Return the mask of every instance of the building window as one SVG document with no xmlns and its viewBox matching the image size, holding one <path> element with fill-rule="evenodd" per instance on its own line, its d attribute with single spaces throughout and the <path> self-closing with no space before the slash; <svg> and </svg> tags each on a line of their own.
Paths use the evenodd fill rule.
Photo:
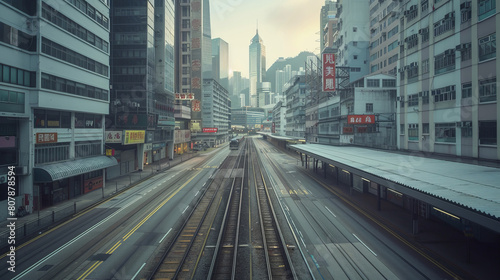
<svg viewBox="0 0 500 280">
<path fill-rule="evenodd" d="M 435 141 L 438 142 L 451 143 L 455 143 L 456 141 L 456 124 L 454 123 L 436 123 L 435 126 Z"/>
<path fill-rule="evenodd" d="M 471 44 L 469 43 L 464 43 L 466 44 L 461 44 L 456 46 L 456 50 L 461 52 L 461 61 L 466 61 L 471 59 L 472 52 L 471 51 Z"/>
<path fill-rule="evenodd" d="M 380 87 L 380 80 L 378 79 L 367 79 L 367 87 Z"/>
<path fill-rule="evenodd" d="M 418 106 L 418 94 L 413 94 L 408 96 L 408 107 L 413 106 Z"/>
<path fill-rule="evenodd" d="M 423 60 L 422 63 L 422 74 L 430 72 L 429 71 L 429 59 L 425 59 L 427 60 Z"/>
<path fill-rule="evenodd" d="M 431 92 L 434 97 L 434 102 L 440 102 L 444 101 L 455 100 L 456 98 L 456 90 L 454 85 L 449 86 L 436 89 Z"/>
<path fill-rule="evenodd" d="M 369 112 L 373 112 L 373 103 L 366 103 L 366 110 L 367 114 Z"/>
<path fill-rule="evenodd" d="M 469 83 L 466 83 L 462 84 L 462 98 L 470 98 L 472 95 L 472 85 L 469 81 Z"/>
<path fill-rule="evenodd" d="M 496 0 L 478 0 L 478 21 L 480 21 L 496 13 Z"/>
<path fill-rule="evenodd" d="M 35 52 L 37 51 L 37 36 L 33 36 L 23 32 L 15 28 L 1 22 L 0 23 L 0 42 L 2 42 L 19 48 L 26 51 Z"/>
<path fill-rule="evenodd" d="M 25 93 L 21 92 L 11 91 L 0 89 L 0 112 L 24 113 L 25 113 Z"/>
<path fill-rule="evenodd" d="M 482 102 L 487 102 L 496 101 L 496 78 L 491 78 L 493 79 L 490 79 L 479 81 L 479 101 Z"/>
<path fill-rule="evenodd" d="M 409 124 L 408 127 L 408 140 L 413 141 L 418 141 L 419 137 L 418 130 L 419 129 L 418 124 Z"/>
<path fill-rule="evenodd" d="M 46 110 L 34 109 L 34 128 L 71 128 L 71 113 L 69 112 Z"/>
<path fill-rule="evenodd" d="M 99 99 L 101 100 L 108 101 L 108 90 L 106 90 L 83 84 L 72 81 L 44 73 L 42 73 L 41 87 L 46 89 L 58 91 L 81 96 Z"/>
<path fill-rule="evenodd" d="M 450 49 L 445 51 L 445 52 L 434 57 L 435 61 L 434 60 L 435 74 L 440 74 L 455 69 L 455 49 Z"/>
<path fill-rule="evenodd" d="M 353 27 L 353 32 L 357 32 L 357 27 Z"/>
<path fill-rule="evenodd" d="M 388 63 L 389 65 L 393 63 L 397 62 L 398 58 L 398 54 L 396 54 L 394 55 L 390 57 L 389 56 Z"/>
<path fill-rule="evenodd" d="M 405 11 L 406 17 L 407 15 L 407 20 L 408 22 L 414 19 L 418 16 L 418 9 L 416 5 L 412 5 L 409 9 L 408 11 Z"/>
<path fill-rule="evenodd" d="M 427 28 L 423 28 L 419 30 L 419 33 L 422 37 L 422 43 L 425 42 L 427 42 L 429 39 L 429 27 L 425 27 Z"/>
<path fill-rule="evenodd" d="M 65 30 L 78 37 L 84 41 L 97 47 L 107 53 L 109 49 L 109 43 L 96 35 L 75 22 L 64 15 L 58 12 L 53 8 L 48 5 L 44 2 L 42 2 L 42 17 Z M 89 37 L 88 33 L 92 34 Z M 91 41 L 87 40 L 90 39 Z"/>
<path fill-rule="evenodd" d="M 429 104 L 429 91 L 423 91 L 421 92 L 422 98 L 422 104 Z"/>
<path fill-rule="evenodd" d="M 496 34 L 494 33 L 492 34 L 479 39 L 478 41 L 479 45 L 479 61 L 484 61 L 484 60 L 496 57 Z"/>
<path fill-rule="evenodd" d="M 461 15 L 461 23 L 464 23 L 470 20 L 471 18 L 471 2 L 469 1 L 470 2 L 465 2 L 460 5 Z"/>
<path fill-rule="evenodd" d="M 100 141 L 91 141 L 89 142 L 85 141 L 83 142 L 75 142 L 75 158 L 79 158 L 98 155 L 101 155 L 101 149 L 102 145 Z"/>
<path fill-rule="evenodd" d="M 354 55 L 353 58 L 355 61 L 358 57 L 358 55 Z"/>
<path fill-rule="evenodd" d="M 497 145 L 497 121 L 479 121 L 479 143 L 482 145 Z"/>
<path fill-rule="evenodd" d="M 35 87 L 36 77 L 36 72 L 32 72 L 25 70 L 6 65 L 0 64 L 0 82 L 14 84 L 22 86 L 31 87 Z"/>
<path fill-rule="evenodd" d="M 382 79 L 382 87 L 395 87 L 396 85 L 396 81 L 393 79 Z"/>
<path fill-rule="evenodd" d="M 469 121 L 465 122 L 461 122 L 461 136 L 465 138 L 469 138 L 472 137 L 472 129 L 471 122 Z"/>
<path fill-rule="evenodd" d="M 408 70 L 408 75 L 407 80 L 408 78 L 408 83 L 410 83 L 418 81 L 418 65 L 415 63 L 411 63 Z"/>
<path fill-rule="evenodd" d="M 455 26 L 455 21 L 454 12 L 452 12 L 445 15 L 444 19 L 437 21 L 439 22 L 434 23 L 434 37 L 436 37 L 450 30 L 453 30 Z"/>
<path fill-rule="evenodd" d="M 398 26 L 395 27 L 388 32 L 387 39 L 388 39 L 393 36 L 397 34 L 398 34 Z"/>
<path fill-rule="evenodd" d="M 423 12 L 427 10 L 428 8 L 428 0 L 422 0 L 421 5 L 421 12 Z"/>
<path fill-rule="evenodd" d="M 407 49 L 411 49 L 412 48 L 418 46 L 418 38 L 417 34 L 413 34 L 406 38 L 405 41 L 407 44 Z"/>
<path fill-rule="evenodd" d="M 422 133 L 425 134 L 429 134 L 430 130 L 429 127 L 429 123 L 423 123 L 422 126 Z"/>
<path fill-rule="evenodd" d="M 61 161 L 69 159 L 69 143 L 53 143 L 49 144 L 35 144 L 35 164 L 39 164 L 53 162 Z"/>
<path fill-rule="evenodd" d="M 400 135 L 405 135 L 405 124 L 400 124 Z"/>
<path fill-rule="evenodd" d="M 109 77 L 108 70 L 108 66 L 100 63 L 77 52 L 73 51 L 54 42 L 45 38 L 42 38 L 42 52 L 53 57 L 60 59 L 74 65 L 79 66 L 86 69 L 99 74 Z"/>
</svg>

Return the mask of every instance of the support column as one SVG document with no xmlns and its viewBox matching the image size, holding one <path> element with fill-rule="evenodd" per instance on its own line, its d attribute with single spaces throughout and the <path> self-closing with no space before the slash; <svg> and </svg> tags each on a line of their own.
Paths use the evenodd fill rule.
<svg viewBox="0 0 500 280">
<path fill-rule="evenodd" d="M 309 155 L 305 154 L 305 168 L 308 169 L 308 162 L 309 158 L 308 160 L 308 156 Z"/>
<path fill-rule="evenodd" d="M 327 174 L 327 167 L 328 165 L 323 163 L 322 167 L 323 167 L 324 177 L 326 180 Z"/>
<path fill-rule="evenodd" d="M 377 184 L 377 210 L 380 211 L 381 211 L 381 189 L 380 184 Z"/>
<path fill-rule="evenodd" d="M 414 235 L 418 234 L 418 200 L 414 198 L 411 199 L 412 207 L 412 232 Z"/>
<path fill-rule="evenodd" d="M 349 172 L 349 185 L 350 195 L 352 195 L 353 187 L 353 173 L 351 172 Z"/>
</svg>

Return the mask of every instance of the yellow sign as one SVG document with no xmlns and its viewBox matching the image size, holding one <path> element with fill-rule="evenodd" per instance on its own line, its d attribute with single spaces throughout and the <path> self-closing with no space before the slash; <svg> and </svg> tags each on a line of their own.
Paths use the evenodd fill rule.
<svg viewBox="0 0 500 280">
<path fill-rule="evenodd" d="M 143 130 L 126 130 L 125 132 L 124 130 L 123 145 L 136 144 L 144 143 L 145 141 L 145 131 Z"/>
</svg>

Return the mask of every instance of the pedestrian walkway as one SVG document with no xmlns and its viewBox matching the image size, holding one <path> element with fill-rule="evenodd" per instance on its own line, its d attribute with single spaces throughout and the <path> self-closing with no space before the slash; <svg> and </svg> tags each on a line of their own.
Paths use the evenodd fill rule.
<svg viewBox="0 0 500 280">
<path fill-rule="evenodd" d="M 209 153 L 217 149 L 212 148 L 204 152 L 193 152 L 177 155 L 172 160 L 166 159 L 145 166 L 143 170 L 134 172 L 115 178 L 105 180 L 105 187 L 64 201 L 22 217 L 18 217 L 15 222 L 16 228 L 16 237 L 17 245 L 24 238 L 33 234 L 38 233 L 53 225 L 106 199 L 117 193 L 125 190 L 158 173 L 166 170 L 201 154 Z M 11 220 L 0 221 L 0 249 L 8 247 L 7 239 L 10 231 L 7 227 Z"/>
</svg>

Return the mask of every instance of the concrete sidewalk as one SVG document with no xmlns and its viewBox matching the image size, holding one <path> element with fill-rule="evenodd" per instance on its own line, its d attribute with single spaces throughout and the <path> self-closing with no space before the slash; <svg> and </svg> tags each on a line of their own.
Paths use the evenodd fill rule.
<svg viewBox="0 0 500 280">
<path fill-rule="evenodd" d="M 165 159 L 146 166 L 142 171 L 137 171 L 112 179 L 105 180 L 105 187 L 64 201 L 43 209 L 18 218 L 15 222 L 16 228 L 16 241 L 19 245 L 24 238 L 39 232 L 43 231 L 57 223 L 102 201 L 119 192 L 123 191 L 136 184 L 159 173 L 199 155 L 213 151 L 213 148 L 206 152 L 195 152 L 178 155 L 172 160 Z M 8 247 L 7 239 L 9 235 L 9 230 L 7 226 L 12 220 L 0 221 L 0 249 Z"/>
</svg>

